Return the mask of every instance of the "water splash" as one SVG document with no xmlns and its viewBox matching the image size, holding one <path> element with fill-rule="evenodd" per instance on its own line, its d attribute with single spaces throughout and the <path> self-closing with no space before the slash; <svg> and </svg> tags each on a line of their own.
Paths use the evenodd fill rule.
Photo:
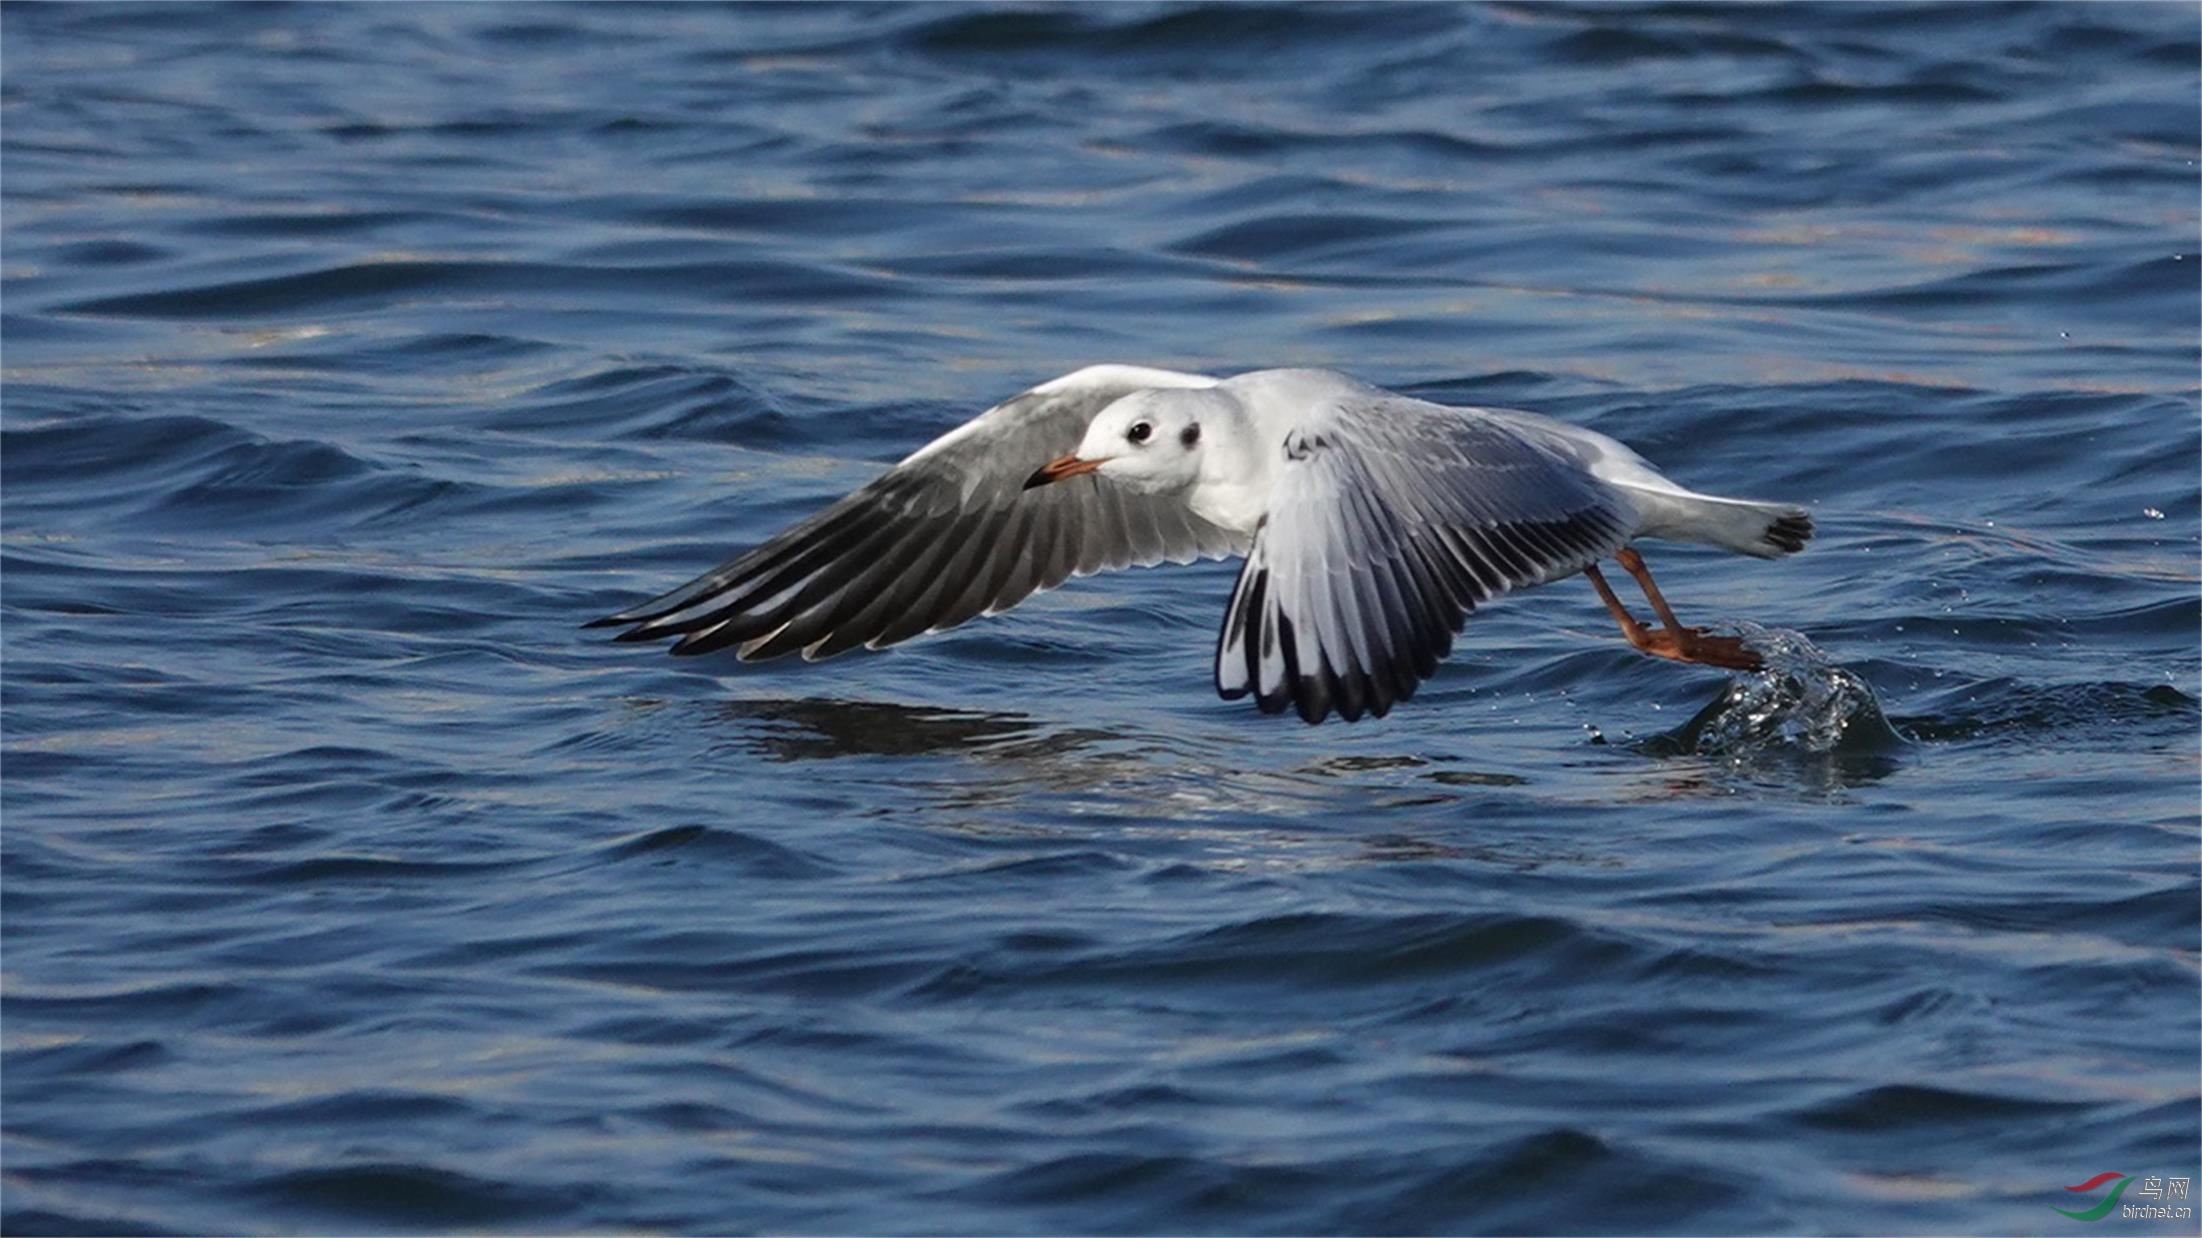
<svg viewBox="0 0 2202 1238">
<path fill-rule="evenodd" d="M 1873 690 L 1860 676 L 1840 666 L 1797 631 L 1739 624 L 1744 641 L 1766 660 L 1763 669 L 1734 677 L 1722 693 L 1676 730 L 1643 745 L 1653 755 L 1698 755 L 1751 764 L 1786 758 L 1858 758 L 1878 766 L 1907 742 L 1889 723 Z"/>
</svg>

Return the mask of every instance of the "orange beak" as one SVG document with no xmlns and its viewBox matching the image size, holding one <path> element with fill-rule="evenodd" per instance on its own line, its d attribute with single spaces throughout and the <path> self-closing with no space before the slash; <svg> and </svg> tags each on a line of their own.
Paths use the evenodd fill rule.
<svg viewBox="0 0 2202 1238">
<path fill-rule="evenodd" d="M 1094 472 L 1101 466 L 1101 462 L 1085 460 L 1073 455 L 1066 455 L 1049 462 L 1030 475 L 1022 487 L 1027 490 L 1052 483 L 1070 477 Z"/>
</svg>

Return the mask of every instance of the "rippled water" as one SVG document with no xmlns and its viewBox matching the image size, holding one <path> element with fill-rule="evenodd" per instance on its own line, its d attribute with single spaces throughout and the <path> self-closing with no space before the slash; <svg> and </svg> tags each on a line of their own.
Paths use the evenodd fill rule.
<svg viewBox="0 0 2202 1238">
<path fill-rule="evenodd" d="M 2096 1172 L 2195 1176 L 2198 1131 L 2197 14 L 2193 6 L 762 8 L 6 6 L 4 24 L 5 1226 L 10 1231 L 2050 1231 Z M 1207 664 L 1230 567 L 1117 574 L 890 654 L 750 667 L 606 643 L 577 623 L 686 578 L 1022 385 L 1104 358 L 1216 371 L 1316 363 L 1441 399 L 1527 406 L 1623 436 L 1690 485 L 1812 504 L 1820 540 L 1774 566 L 1655 545 L 1650 557 L 1687 620 L 1760 625 L 1774 668 L 1744 680 L 1634 656 L 1580 581 L 1510 598 L 1476 618 L 1445 671 L 1385 722 L 1308 728 L 1213 698 Z"/>
</svg>

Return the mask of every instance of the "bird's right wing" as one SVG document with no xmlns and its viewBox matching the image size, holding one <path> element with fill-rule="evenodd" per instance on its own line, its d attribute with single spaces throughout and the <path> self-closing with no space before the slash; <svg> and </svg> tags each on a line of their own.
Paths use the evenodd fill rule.
<svg viewBox="0 0 2202 1238">
<path fill-rule="evenodd" d="M 1549 449 L 1476 412 L 1372 391 L 1314 407 L 1283 439 L 1285 463 L 1230 602 L 1217 648 L 1216 682 L 1226 699 L 1253 693 L 1265 713 L 1295 707 L 1306 722 L 1320 722 L 1333 708 L 1350 721 L 1366 712 L 1381 716 L 1434 672 L 1470 612 L 1506 591 L 1577 572 L 1625 544 L 1636 517 L 1625 499 Z"/>
<path fill-rule="evenodd" d="M 680 637 L 671 652 L 688 655 L 733 646 L 745 661 L 797 652 L 819 659 L 863 645 L 877 648 L 1008 608 L 1032 593 L 1098 571 L 1244 553 L 1244 539 L 1193 515 L 1180 501 L 1133 492 L 1097 476 L 1026 490 L 1023 483 L 1040 465 L 1075 450 L 1092 419 L 1111 402 L 1140 389 L 1213 385 L 1205 377 L 1129 366 L 1096 366 L 1033 388 L 948 432 L 864 486 L 815 515 L 671 592 L 592 623 L 628 627 L 620 641 Z"/>
</svg>

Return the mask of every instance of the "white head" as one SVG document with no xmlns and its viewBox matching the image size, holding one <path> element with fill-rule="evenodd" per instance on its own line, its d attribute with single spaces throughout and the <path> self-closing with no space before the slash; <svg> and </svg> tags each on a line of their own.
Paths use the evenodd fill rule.
<svg viewBox="0 0 2202 1238">
<path fill-rule="evenodd" d="M 1204 444 L 1202 419 L 1219 397 L 1207 390 L 1141 390 L 1109 404 L 1092 420 L 1076 452 L 1047 463 L 1027 480 L 1026 489 L 1093 471 L 1142 492 L 1168 492 L 1190 487 L 1200 476 Z"/>
</svg>

